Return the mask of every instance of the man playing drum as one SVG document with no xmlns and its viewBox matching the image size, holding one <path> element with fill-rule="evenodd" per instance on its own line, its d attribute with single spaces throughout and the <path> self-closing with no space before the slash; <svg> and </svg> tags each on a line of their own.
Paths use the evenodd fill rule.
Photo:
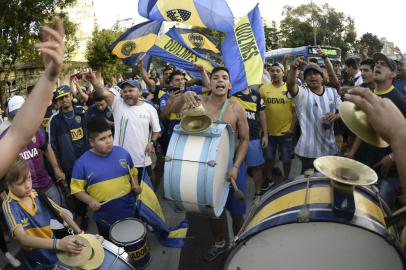
<svg viewBox="0 0 406 270">
<path fill-rule="evenodd" d="M 212 70 L 210 81 L 211 95 L 207 96 L 199 96 L 193 91 L 187 92 L 175 101 L 171 108 L 172 112 L 179 112 L 183 106 L 187 107 L 196 107 L 202 104 L 213 122 L 217 121 L 229 124 L 235 132 L 235 139 L 239 142 L 235 152 L 233 166 L 227 174 L 227 178 L 235 180 L 239 189 L 244 193 L 246 189 L 246 167 L 244 159 L 247 152 L 249 140 L 249 129 L 245 109 L 238 103 L 228 99 L 228 92 L 232 88 L 228 69 L 222 67 L 218 67 Z M 209 249 L 205 257 L 206 261 L 211 261 L 227 250 L 223 223 L 223 219 L 210 219 L 211 228 L 215 242 Z M 245 200 L 237 200 L 234 195 L 233 191 L 231 190 L 227 200 L 226 207 L 229 211 L 232 217 L 234 235 L 238 233 L 244 221 L 243 215 L 245 214 L 246 206 Z"/>
</svg>

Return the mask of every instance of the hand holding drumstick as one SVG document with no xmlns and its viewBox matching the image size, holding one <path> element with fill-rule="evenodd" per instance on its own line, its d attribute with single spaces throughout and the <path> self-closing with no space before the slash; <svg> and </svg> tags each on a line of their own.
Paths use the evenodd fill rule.
<svg viewBox="0 0 406 270">
<path fill-rule="evenodd" d="M 134 179 L 133 174 L 132 176 L 131 170 L 129 165 L 127 165 L 128 172 L 130 179 L 131 186 L 132 188 L 132 192 L 133 190 L 136 194 L 140 194 L 142 190 L 138 183 L 138 181 Z"/>
</svg>

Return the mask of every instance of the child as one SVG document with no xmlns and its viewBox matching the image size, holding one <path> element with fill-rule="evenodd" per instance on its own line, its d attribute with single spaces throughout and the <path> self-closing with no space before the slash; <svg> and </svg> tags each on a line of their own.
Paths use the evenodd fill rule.
<svg viewBox="0 0 406 270">
<path fill-rule="evenodd" d="M 133 180 L 133 176 L 137 174 L 137 170 L 133 167 L 133 163 L 129 153 L 123 148 L 119 146 L 113 146 L 113 139 L 111 130 L 109 124 L 103 119 L 95 119 L 88 124 L 88 131 L 89 141 L 92 149 L 85 152 L 75 163 L 72 174 L 71 187 L 71 193 L 84 203 L 86 203 L 93 212 L 93 218 L 95 221 L 100 235 L 109 240 L 109 226 L 115 221 L 134 216 L 134 212 L 135 198 L 131 191 L 140 192 L 140 188 L 138 182 Z M 132 175 L 129 174 L 130 170 Z"/>
<path fill-rule="evenodd" d="M 25 160 L 19 157 L 10 167 L 4 178 L 9 191 L 8 195 L 2 206 L 4 215 L 11 233 L 23 247 L 22 253 L 25 263 L 26 269 L 51 269 L 58 261 L 55 250 L 61 250 L 76 253 L 80 253 L 82 248 L 80 244 L 75 242 L 74 238 L 69 236 L 59 239 L 54 238 L 50 225 L 51 214 L 47 207 L 40 200 L 36 191 L 32 189 L 32 182 L 29 168 Z M 64 213 L 63 209 L 50 200 L 53 207 L 60 212 L 61 216 L 76 233 L 80 233 L 80 228 Z"/>
</svg>

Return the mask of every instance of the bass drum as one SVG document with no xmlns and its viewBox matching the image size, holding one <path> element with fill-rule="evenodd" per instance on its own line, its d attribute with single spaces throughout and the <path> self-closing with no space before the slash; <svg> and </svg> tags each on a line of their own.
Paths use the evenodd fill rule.
<svg viewBox="0 0 406 270">
<path fill-rule="evenodd" d="M 165 158 L 164 177 L 164 196 L 174 210 L 198 213 L 213 217 L 219 217 L 222 213 L 224 209 L 229 191 L 229 183 L 226 179 L 226 174 L 231 167 L 234 150 L 234 143 L 233 132 L 231 126 L 226 124 L 212 124 L 206 131 L 199 133 L 195 133 L 191 134 L 184 131 L 177 125 L 174 129 Z"/>
<path fill-rule="evenodd" d="M 384 269 L 399 270 L 404 269 L 404 259 L 399 248 L 399 243 L 387 227 L 384 219 L 386 208 L 377 194 L 367 187 L 356 187 L 354 191 L 355 213 L 351 218 L 340 216 L 332 207 L 332 196 L 333 190 L 329 180 L 321 176 L 316 176 L 309 179 L 309 188 L 307 193 L 307 178 L 303 178 L 285 182 L 269 191 L 265 194 L 256 208 L 252 209 L 244 225 L 236 239 L 235 244 L 228 257 L 224 269 L 257 270 L 263 269 L 282 270 L 302 269 L 311 270 L 380 270 Z M 307 195 L 308 220 L 302 221 L 304 207 Z"/>
</svg>

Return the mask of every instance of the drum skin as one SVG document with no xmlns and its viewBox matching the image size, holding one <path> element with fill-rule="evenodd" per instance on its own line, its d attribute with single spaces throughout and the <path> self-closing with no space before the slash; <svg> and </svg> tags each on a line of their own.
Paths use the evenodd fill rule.
<svg viewBox="0 0 406 270">
<path fill-rule="evenodd" d="M 261 269 L 283 270 L 294 269 L 374 270 L 383 269 L 399 270 L 404 269 L 404 258 L 400 251 L 398 242 L 385 225 L 383 205 L 379 202 L 379 197 L 370 189 L 366 187 L 356 187 L 354 193 L 356 210 L 353 218 L 343 217 L 332 209 L 332 188 L 329 180 L 323 177 L 312 177 L 310 181 L 308 200 L 310 218 L 309 222 L 299 222 L 298 217 L 304 206 L 307 182 L 305 178 L 285 182 L 269 191 L 264 195 L 256 208 L 252 209 L 242 229 L 235 240 L 235 246 L 231 251 L 226 261 L 224 269 L 248 269 L 252 270 Z"/>
<path fill-rule="evenodd" d="M 147 240 L 147 234 L 146 228 L 143 223 L 139 220 L 135 218 L 125 218 L 127 219 L 120 220 L 112 224 L 110 228 L 110 238 L 112 242 L 121 247 L 127 252 L 128 256 L 137 267 L 145 267 L 149 265 L 151 257 Z"/>
<path fill-rule="evenodd" d="M 226 179 L 226 174 L 232 165 L 234 152 L 234 143 L 233 132 L 231 126 L 227 124 L 212 124 L 207 130 L 201 133 L 188 134 L 178 126 L 176 126 L 172 135 L 165 158 L 164 181 L 164 197 L 175 211 L 182 211 L 199 213 L 213 217 L 218 217 L 222 214 L 227 198 L 229 190 L 229 183 Z"/>
</svg>

